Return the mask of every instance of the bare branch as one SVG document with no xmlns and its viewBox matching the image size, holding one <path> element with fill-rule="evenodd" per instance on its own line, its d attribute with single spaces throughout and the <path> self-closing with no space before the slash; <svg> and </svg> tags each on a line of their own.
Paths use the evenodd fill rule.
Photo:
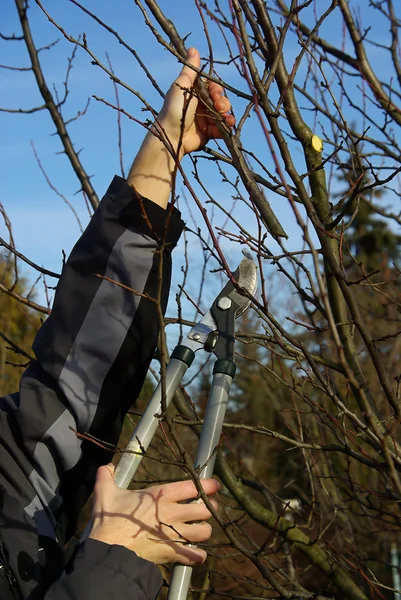
<svg viewBox="0 0 401 600">
<path fill-rule="evenodd" d="M 78 224 L 81 233 L 83 232 L 83 228 L 81 222 L 77 213 L 75 209 L 69 200 L 53 185 L 44 169 L 42 164 L 37 153 L 33 142 L 31 140 L 31 144 L 34 155 L 40 170 L 42 173 L 47 183 L 51 190 L 55 193 L 65 202 L 72 212 Z"/>
<path fill-rule="evenodd" d="M 37 51 L 33 41 L 29 24 L 27 17 L 27 8 L 24 0 L 16 0 L 16 4 L 25 42 L 30 58 L 37 85 L 45 103 L 45 107 L 49 112 L 54 123 L 65 152 L 75 173 L 79 180 L 83 190 L 89 199 L 94 210 L 98 206 L 99 200 L 95 191 L 83 167 L 66 129 L 65 124 L 58 110 L 52 95 L 46 83 L 40 64 Z"/>
<path fill-rule="evenodd" d="M 9 289 L 2 283 L 0 283 L 0 291 L 8 295 L 16 300 L 22 304 L 34 310 L 44 314 L 48 315 L 52 312 L 49 308 L 42 306 L 32 301 Z"/>
</svg>

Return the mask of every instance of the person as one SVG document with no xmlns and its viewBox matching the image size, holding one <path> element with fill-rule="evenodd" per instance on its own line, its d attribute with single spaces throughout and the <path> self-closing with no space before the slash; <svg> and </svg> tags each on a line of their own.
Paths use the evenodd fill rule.
<svg viewBox="0 0 401 600">
<path fill-rule="evenodd" d="M 164 314 L 167 302 L 171 273 L 171 254 L 184 227 L 179 211 L 168 204 L 176 162 L 219 135 L 216 119 L 189 91 L 195 84 L 197 72 L 185 65 L 168 92 L 153 131 L 147 133 L 126 181 L 116 176 L 86 229 L 63 268 L 51 313 L 38 332 L 33 345 L 36 359 L 27 369 L 21 379 L 19 391 L 0 400 L 0 598 L 29 600 L 90 600 L 115 599 L 149 600 L 157 596 L 162 582 L 160 571 L 155 565 L 171 561 L 194 566 L 205 560 L 205 550 L 187 544 L 206 541 L 210 535 L 209 512 L 204 503 L 182 503 L 198 496 L 193 481 L 182 481 L 135 491 L 121 490 L 115 485 L 109 453 L 85 438 L 86 433 L 112 445 L 117 443 L 125 414 L 140 391 L 155 348 L 159 329 L 156 303 L 152 299 L 158 298 Z M 92 491 L 95 479 L 92 529 L 89 538 L 79 544 L 71 560 L 64 565 L 64 548 L 75 529 L 80 511 Z M 211 83 L 208 88 L 214 108 L 231 127 L 234 123 L 229 101 L 218 84 Z M 217 481 L 209 478 L 202 483 L 206 495 L 213 496 L 219 489 Z M 201 67 L 198 50 L 190 49 L 186 57 L 190 65 Z M 156 134 L 158 130 L 168 138 L 172 155 Z"/>
</svg>

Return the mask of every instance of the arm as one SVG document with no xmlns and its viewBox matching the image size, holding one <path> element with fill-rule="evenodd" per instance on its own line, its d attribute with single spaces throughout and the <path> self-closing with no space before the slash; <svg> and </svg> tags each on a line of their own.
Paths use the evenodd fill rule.
<svg viewBox="0 0 401 600">
<path fill-rule="evenodd" d="M 63 517 L 62 528 L 68 523 L 67 538 L 74 531 L 79 512 L 92 490 L 97 467 L 109 461 L 110 454 L 90 442 L 80 439 L 75 433 L 88 434 L 111 444 L 117 443 L 125 415 L 139 393 L 153 355 L 159 329 L 159 318 L 154 298 L 160 302 L 163 314 L 167 304 L 171 273 L 171 252 L 181 232 L 182 224 L 178 211 L 166 211 L 145 198 L 141 198 L 123 181 L 116 177 L 85 232 L 74 248 L 65 267 L 57 290 L 52 313 L 39 332 L 33 347 L 38 361 L 27 370 L 21 382 L 18 418 L 26 451 L 33 449 L 33 467 L 55 495 L 48 503 L 57 519 Z M 159 270 L 162 265 L 162 293 L 158 299 Z M 163 251 L 159 247 L 159 242 L 163 237 L 168 225 Z M 41 401 L 32 402 L 33 396 Z"/>
<path fill-rule="evenodd" d="M 131 169 L 128 183 L 116 177 L 85 232 L 71 253 L 58 286 L 52 313 L 39 332 L 34 344 L 37 361 L 28 368 L 21 381 L 20 393 L 5 400 L 12 423 L 12 436 L 19 448 L 5 449 L 15 463 L 13 468 L 0 466 L 0 485 L 6 487 L 19 502 L 29 523 L 34 523 L 41 540 L 54 540 L 47 557 L 51 558 L 55 544 L 62 546 L 75 527 L 77 517 L 92 488 L 97 468 L 108 461 L 109 455 L 94 444 L 81 439 L 75 432 L 90 434 L 112 444 L 117 442 L 124 416 L 139 392 L 154 351 L 159 328 L 155 299 L 159 300 L 163 313 L 166 309 L 171 270 L 171 252 L 182 230 L 179 212 L 170 207 L 166 210 L 175 164 L 188 152 L 196 149 L 210 137 L 215 127 L 191 95 L 183 130 L 181 126 L 184 101 L 183 87 L 191 88 L 196 75 L 185 66 L 168 94 L 158 122 L 170 141 L 172 154 L 166 155 L 164 144 L 150 133 L 146 138 Z M 78 590 L 82 565 L 102 561 L 107 572 L 116 571 L 118 562 L 122 575 L 144 572 L 151 589 L 159 581 L 148 558 L 154 562 L 165 562 L 165 550 L 156 541 L 143 553 L 126 540 L 113 538 L 100 510 L 92 538 L 82 545 L 70 571 L 54 584 L 49 599 L 61 598 L 70 585 Z M 210 90 L 217 110 L 226 111 L 230 105 L 218 86 Z M 211 529 L 204 528 L 200 538 L 201 525 L 191 529 L 195 541 L 208 537 Z M 9 545 L 5 544 L 12 570 L 17 574 L 16 554 Z M 205 557 L 204 552 L 200 550 L 185 558 L 197 563 Z M 16 467 L 22 474 L 15 483 L 10 481 L 10 471 Z M 121 508 L 122 497 L 117 490 L 113 506 Z M 157 299 L 160 268 L 163 275 L 161 293 Z M 196 52 L 192 57 L 194 66 L 199 66 L 199 56 Z M 143 536 L 138 536 L 142 550 L 146 546 Z M 29 583 L 21 588 L 28 590 L 33 584 Z M 140 558 L 130 550 L 139 551 Z"/>
<path fill-rule="evenodd" d="M 182 228 L 179 213 L 166 211 L 149 200 L 142 199 L 123 181 L 116 178 L 84 234 L 75 247 L 64 269 L 57 291 L 52 314 L 40 330 L 34 344 L 37 361 L 28 368 L 21 380 L 20 393 L 4 399 L 0 404 L 0 523 L 6 556 L 24 598 L 37 593 L 36 585 L 39 575 L 20 575 L 19 556 L 25 551 L 27 564 L 43 565 L 42 581 L 48 576 L 44 588 L 55 579 L 60 580 L 54 598 L 63 598 L 63 590 L 70 586 L 83 590 L 82 565 L 92 563 L 104 577 L 107 572 L 123 584 L 126 573 L 138 573 L 134 577 L 148 582 L 147 592 L 151 598 L 160 584 L 160 576 L 152 565 L 123 548 L 102 550 L 103 542 L 95 540 L 85 545 L 75 571 L 60 578 L 63 568 L 61 551 L 65 540 L 73 531 L 81 508 L 92 490 L 97 468 L 110 460 L 110 455 L 90 442 L 82 441 L 74 432 L 89 433 L 113 444 L 117 442 L 124 416 L 140 389 L 153 353 L 158 333 L 158 318 L 155 305 L 149 298 L 157 298 L 160 256 L 158 238 L 163 236 L 167 218 L 169 224 L 163 258 L 162 310 L 166 306 L 170 275 L 170 254 Z M 97 275 L 111 278 L 134 290 L 130 291 Z M 112 569 L 121 567 L 121 575 Z M 74 599 L 80 599 L 78 591 Z"/>
<path fill-rule="evenodd" d="M 127 182 L 135 188 L 139 194 L 152 198 L 165 209 L 172 189 L 176 163 L 181 161 L 184 156 L 203 147 L 211 139 L 216 139 L 221 137 L 216 121 L 216 116 L 206 114 L 204 105 L 193 95 L 192 91 L 196 81 L 197 73 L 189 67 L 185 66 L 167 93 L 163 107 L 153 128 L 147 135 L 129 173 Z M 223 96 L 222 87 L 215 83 L 211 83 L 209 87 L 209 93 L 214 105 L 215 112 L 221 113 L 228 125 L 233 126 L 235 122 L 234 117 L 228 112 L 231 106 L 229 100 Z M 191 48 L 188 52 L 187 59 L 195 68 L 200 69 L 200 57 L 197 49 Z M 159 136 L 165 139 L 165 143 L 160 140 Z"/>
<path fill-rule="evenodd" d="M 201 147 L 210 138 L 219 136 L 214 117 L 207 117 L 192 90 L 197 73 L 186 65 L 169 90 L 156 124 L 168 140 L 172 155 L 164 144 L 149 131 L 132 166 L 126 183 L 116 177 L 85 233 L 72 252 L 58 287 L 52 312 L 35 341 L 34 348 L 39 362 L 23 378 L 21 389 L 43 383 L 54 392 L 47 400 L 39 431 L 33 431 L 30 421 L 23 435 L 27 446 L 37 446 L 50 436 L 56 445 L 57 474 L 61 473 L 59 490 L 64 513 L 71 524 L 69 534 L 75 527 L 76 519 L 93 486 L 97 467 L 108 462 L 109 456 L 92 443 L 78 440 L 71 428 L 113 444 L 117 442 L 125 414 L 139 393 L 154 352 L 159 328 L 156 305 L 149 298 L 159 300 L 163 314 L 167 304 L 171 273 L 171 252 L 183 228 L 179 213 L 171 207 L 165 211 L 172 186 L 176 163 L 186 154 Z M 209 90 L 216 109 L 223 113 L 231 125 L 234 118 L 226 112 L 231 107 L 220 86 L 213 84 Z M 188 52 L 188 59 L 199 69 L 200 55 L 194 50 Z M 160 261 L 162 265 L 163 281 L 160 298 L 157 298 Z M 122 288 L 99 275 L 120 283 L 130 289 Z M 163 251 L 158 247 L 163 240 Z M 41 463 L 42 474 L 47 475 Z"/>
</svg>

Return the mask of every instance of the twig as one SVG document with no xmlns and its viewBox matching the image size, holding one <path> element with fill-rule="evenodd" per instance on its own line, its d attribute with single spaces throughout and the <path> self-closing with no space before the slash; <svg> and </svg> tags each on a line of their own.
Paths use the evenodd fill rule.
<svg viewBox="0 0 401 600">
<path fill-rule="evenodd" d="M 66 154 L 75 173 L 79 180 L 83 190 L 89 199 L 93 208 L 96 209 L 99 203 L 98 197 L 82 164 L 66 129 L 65 124 L 58 110 L 52 95 L 48 87 L 39 61 L 38 52 L 35 47 L 32 37 L 27 15 L 27 6 L 24 0 L 15 0 L 26 46 L 31 60 L 32 67 L 39 90 L 46 105 L 44 105 L 50 114 Z M 37 0 L 37 4 L 44 10 L 39 1 Z"/>
</svg>

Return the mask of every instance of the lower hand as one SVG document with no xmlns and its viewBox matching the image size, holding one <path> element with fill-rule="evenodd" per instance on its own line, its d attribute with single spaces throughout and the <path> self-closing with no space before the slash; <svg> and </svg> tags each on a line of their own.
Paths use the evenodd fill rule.
<svg viewBox="0 0 401 600">
<path fill-rule="evenodd" d="M 178 503 L 197 498 L 198 493 L 192 481 L 186 481 L 154 486 L 139 491 L 121 490 L 114 481 L 114 466 L 110 464 L 99 468 L 97 473 L 93 514 L 93 527 L 89 537 L 110 544 L 122 545 L 131 550 L 141 557 L 157 564 L 176 562 L 186 565 L 195 565 L 204 562 L 207 555 L 204 549 L 188 546 L 189 542 L 196 544 L 208 540 L 212 532 L 210 524 L 203 522 L 212 516 L 203 501 L 186 504 Z M 206 479 L 201 482 L 206 495 L 216 494 L 220 486 L 215 479 Z"/>
</svg>

